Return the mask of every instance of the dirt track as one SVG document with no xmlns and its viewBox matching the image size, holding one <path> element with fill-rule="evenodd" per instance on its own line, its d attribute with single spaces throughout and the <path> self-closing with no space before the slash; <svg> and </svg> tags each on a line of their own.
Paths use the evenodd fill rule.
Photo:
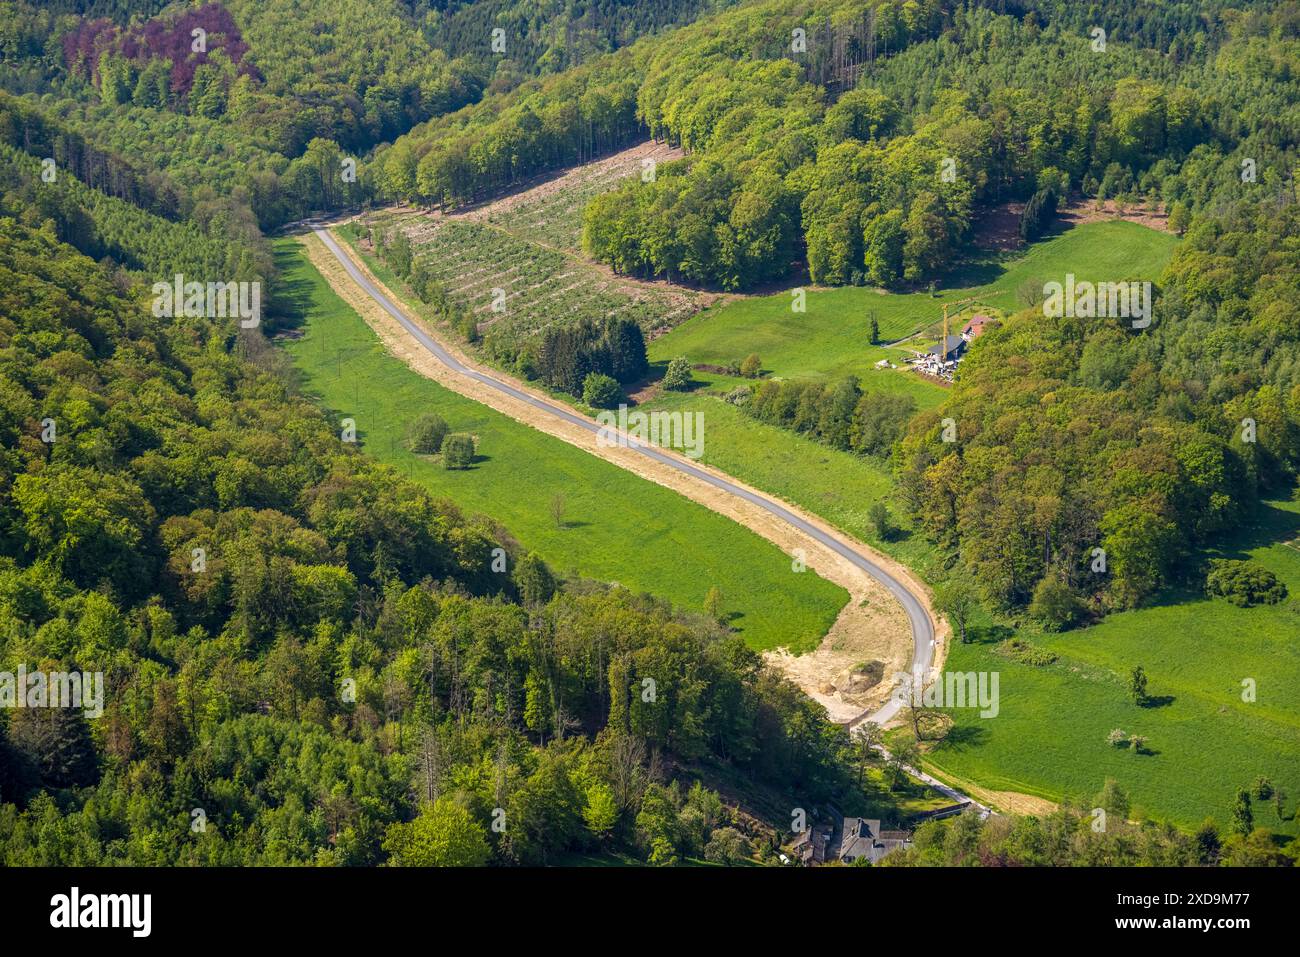
<svg viewBox="0 0 1300 957">
<path fill-rule="evenodd" d="M 771 652 L 765 657 L 826 708 L 835 721 L 849 722 L 882 703 L 892 688 L 894 674 L 906 668 L 913 655 L 913 638 L 902 606 L 878 580 L 818 540 L 783 521 L 762 508 L 628 448 L 602 446 L 588 430 L 541 412 L 534 406 L 455 371 L 436 358 L 362 288 L 317 237 L 302 237 L 309 259 L 342 299 L 355 309 L 375 331 L 388 350 L 418 372 L 461 394 L 680 494 L 747 527 L 792 555 L 801 555 L 808 568 L 849 591 L 851 598 L 818 649 L 800 657 Z M 935 627 L 934 668 L 942 667 L 948 632 L 929 604 L 928 591 L 905 566 L 836 530 L 820 519 L 786 502 L 783 507 L 814 527 L 845 542 L 900 581 L 921 604 Z M 497 371 L 485 369 L 403 307 L 402 311 L 458 362 L 549 403 L 554 400 Z M 872 687 L 849 688 L 852 669 L 867 661 L 879 661 L 884 678 Z M 351 253 L 352 264 L 393 303 L 403 302 Z M 760 496 L 772 498 L 704 465 L 692 463 L 695 468 L 718 476 Z"/>
</svg>

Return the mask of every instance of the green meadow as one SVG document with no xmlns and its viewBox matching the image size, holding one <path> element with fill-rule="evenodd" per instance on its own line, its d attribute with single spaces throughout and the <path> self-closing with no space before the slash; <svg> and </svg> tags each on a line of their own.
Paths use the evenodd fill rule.
<svg viewBox="0 0 1300 957">
<path fill-rule="evenodd" d="M 792 313 L 790 293 L 744 299 L 707 310 L 649 344 L 651 362 L 664 366 L 671 357 L 684 354 L 692 364 L 724 366 L 756 351 L 768 376 L 833 379 L 848 374 L 858 375 L 863 390 L 911 394 L 921 409 L 942 402 L 947 390 L 904 369 L 876 369 L 873 364 L 885 357 L 900 366 L 912 347 L 921 347 L 924 339 L 898 346 L 869 345 L 870 314 L 876 314 L 882 340 L 897 340 L 928 329 L 941 318 L 941 304 L 977 296 L 986 307 L 1010 312 L 1018 308 L 1016 290 L 1027 281 L 1041 283 L 1073 271 L 1078 278 L 1158 278 L 1177 240 L 1169 235 L 1122 220 L 1084 224 L 1035 244 L 1023 253 L 991 257 L 963 267 L 934 297 L 927 293 L 892 294 L 859 286 L 807 291 L 806 313 Z M 703 460 L 759 488 L 798 504 L 847 532 L 895 556 L 928 577 L 938 556 L 912 527 L 897 496 L 889 463 L 838 451 L 781 428 L 759 422 L 721 397 L 748 380 L 696 369 L 689 393 L 662 393 L 645 408 L 703 412 L 705 427 Z M 898 531 L 889 541 L 881 541 L 868 522 L 869 508 L 878 501 L 886 502 Z"/>
<path fill-rule="evenodd" d="M 757 352 L 767 373 L 786 378 L 859 376 L 864 389 L 913 393 L 922 407 L 939 403 L 944 390 L 904 370 L 876 370 L 873 364 L 885 357 L 899 365 L 908 349 L 870 344 L 870 321 L 874 312 L 882 342 L 900 340 L 942 323 L 942 304 L 976 296 L 980 305 L 1007 312 L 1022 308 L 1016 293 L 1027 282 L 1063 281 L 1069 271 L 1081 279 L 1158 279 L 1177 241 L 1174 236 L 1121 220 L 1083 224 L 1035 244 L 1023 253 L 987 257 L 957 269 L 932 295 L 927 292 L 896 294 L 862 286 L 807 290 L 805 312 L 793 312 L 791 292 L 737 300 L 705 310 L 650 344 L 650 360 L 664 362 L 683 354 L 692 362 L 724 366 Z M 928 346 L 927 340 L 908 345 Z"/>
<path fill-rule="evenodd" d="M 326 409 L 355 419 L 363 450 L 454 502 L 465 514 L 487 513 L 561 573 L 618 582 L 632 590 L 650 592 L 688 610 L 701 611 L 709 588 L 717 585 L 732 624 L 755 650 L 785 645 L 798 652 L 815 647 L 848 597 L 844 590 L 812 574 L 794 574 L 790 559 L 780 549 L 739 525 L 657 485 L 441 387 L 390 356 L 363 320 L 331 290 L 292 238 L 276 241 L 277 262 L 300 317 L 301 337 L 282 341 L 308 392 L 317 395 Z M 443 416 L 454 430 L 473 433 L 479 445 L 474 467 L 463 471 L 447 471 L 438 458 L 410 454 L 403 442 L 406 426 L 416 413 L 429 411 Z M 550 507 L 557 495 L 564 498 L 563 526 L 556 524 Z"/>
<path fill-rule="evenodd" d="M 1169 592 L 1151 607 L 1111 616 L 1095 626 L 1052 636 L 1017 622 L 982 621 L 971 644 L 952 646 L 948 670 L 1000 672 L 1000 714 L 991 720 L 958 710 L 947 741 L 927 754 L 926 766 L 941 777 L 1058 800 L 1091 797 L 1112 777 L 1129 792 L 1135 813 L 1193 826 L 1209 815 L 1226 827 L 1235 792 L 1265 775 L 1289 794 L 1280 821 L 1271 802 L 1254 810 L 1257 823 L 1290 834 L 1298 831 L 1294 810 L 1300 789 L 1300 668 L 1300 549 L 1284 543 L 1300 536 L 1300 504 L 1274 501 L 1222 554 L 1256 559 L 1286 581 L 1292 595 L 1281 605 L 1244 609 L 1194 593 Z M 994 257 L 964 269 L 936 294 L 889 294 L 859 287 L 808 291 L 806 313 L 791 313 L 789 293 L 735 301 L 702 313 L 649 345 L 652 363 L 685 354 L 693 364 L 725 365 L 757 351 L 769 376 L 826 378 L 855 373 L 866 390 L 908 391 L 922 408 L 941 403 L 945 390 L 904 370 L 874 370 L 878 358 L 898 360 L 933 335 L 941 304 L 975 295 L 986 308 L 1013 312 L 1020 286 L 1075 274 L 1079 279 L 1157 278 L 1177 241 L 1168 235 L 1126 222 L 1097 222 L 1073 228 L 1013 257 Z M 844 453 L 752 419 L 720 397 L 746 380 L 697 369 L 692 392 L 661 394 L 646 408 L 704 412 L 704 461 L 819 515 L 836 526 L 900 558 L 928 578 L 942 577 L 941 556 L 904 516 L 888 463 Z M 1059 656 L 1050 666 L 1027 666 L 997 654 L 996 645 L 1012 633 Z M 881 542 L 869 525 L 868 510 L 877 501 L 887 502 L 900 531 L 891 541 Z M 1151 704 L 1138 707 L 1128 697 L 1127 676 L 1136 664 L 1148 673 Z M 1114 728 L 1147 738 L 1143 753 L 1112 746 L 1105 739 Z M 921 334 L 902 346 L 869 346 L 869 323 L 873 310 L 885 341 Z M 1256 701 L 1242 701 L 1243 679 L 1256 681 Z M 526 513 L 513 526 L 533 542 Z M 541 520 L 539 542 L 557 537 Z"/>
<path fill-rule="evenodd" d="M 1096 626 L 1051 636 L 1025 626 L 1014 633 L 1059 656 L 1052 665 L 1037 667 L 1011 661 L 993 650 L 1017 622 L 983 623 L 973 644 L 953 646 L 948 670 L 1000 672 L 1001 712 L 994 720 L 956 711 L 953 731 L 926 761 L 942 777 L 1059 800 L 1067 796 L 1089 798 L 1111 777 L 1128 790 L 1136 812 L 1193 827 L 1209 815 L 1226 827 L 1235 791 L 1264 776 L 1289 793 L 1280 821 L 1272 803 L 1255 808 L 1256 823 L 1288 833 L 1300 831 L 1293 814 L 1300 788 L 1300 557 L 1300 549 L 1284 543 L 1300 535 L 1300 504 L 1275 501 L 1223 554 L 1256 559 L 1287 583 L 1292 596 L 1282 605 L 1244 609 L 1194 593 L 1169 592 L 1150 608 L 1110 616 Z M 827 378 L 855 373 L 866 390 L 910 392 L 922 408 L 940 403 L 945 390 L 907 372 L 872 368 L 882 356 L 897 362 L 907 348 L 929 342 L 942 304 L 975 295 L 988 308 L 1014 312 L 1018 288 L 1073 273 L 1080 279 L 1158 278 L 1176 243 L 1174 237 L 1134 224 L 1116 221 L 1085 224 L 1036 244 L 1021 256 L 992 259 L 966 269 L 938 293 L 886 294 L 860 287 L 808 291 L 806 313 L 792 313 L 789 293 L 738 301 L 704 312 L 650 345 L 654 362 L 685 354 L 693 364 L 725 365 L 757 351 L 769 376 Z M 648 406 L 705 412 L 704 460 L 766 491 L 785 497 L 904 560 L 928 578 L 940 575 L 939 556 L 903 516 L 888 463 L 833 450 L 790 432 L 755 421 L 720 397 L 744 380 L 697 369 L 692 393 L 662 395 Z M 878 541 L 867 519 L 868 508 L 877 500 L 888 503 L 902 532 L 891 542 Z M 1128 697 L 1127 678 L 1135 664 L 1147 672 L 1152 704 L 1140 708 Z M 873 310 L 885 341 L 920 333 L 918 339 L 897 347 L 869 346 L 869 323 Z M 1106 744 L 1113 728 L 1148 739 L 1143 753 Z M 1246 678 L 1258 685 L 1254 703 L 1241 700 Z"/>
<path fill-rule="evenodd" d="M 1191 827 L 1209 816 L 1226 827 L 1236 791 L 1264 775 L 1288 794 L 1280 820 L 1272 802 L 1254 807 L 1255 823 L 1284 833 L 1300 833 L 1294 811 L 1300 788 L 1300 549 L 1293 542 L 1300 533 L 1300 501 L 1273 501 L 1234 540 L 1208 557 L 1250 558 L 1275 573 L 1291 593 L 1281 604 L 1243 608 L 1193 592 L 1169 591 L 1150 607 L 1112 615 L 1094 626 L 1052 635 L 1021 627 L 1018 636 L 1059 656 L 1050 666 L 1032 666 L 1009 660 L 994 650 L 1011 630 L 989 623 L 974 629 L 972 644 L 954 643 L 946 669 L 953 671 L 997 671 L 1000 675 L 1000 710 L 995 718 L 981 719 L 973 710 L 951 710 L 955 723 L 945 742 L 928 753 L 927 764 L 941 776 L 1058 800 L 1067 796 L 1088 799 L 1111 777 L 1127 791 L 1136 811 Z M 1149 704 L 1137 706 L 1128 694 L 1128 676 L 1136 665 L 1147 673 Z M 1147 738 L 1144 752 L 1111 746 L 1106 739 L 1113 729 Z"/>
</svg>

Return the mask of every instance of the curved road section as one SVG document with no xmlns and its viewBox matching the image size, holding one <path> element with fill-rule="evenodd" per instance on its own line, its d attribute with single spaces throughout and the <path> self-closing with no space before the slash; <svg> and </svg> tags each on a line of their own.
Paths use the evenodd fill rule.
<svg viewBox="0 0 1300 957">
<path fill-rule="evenodd" d="M 934 652 L 934 627 L 922 604 L 904 584 L 845 542 L 805 521 L 775 500 L 753 492 L 717 475 L 699 468 L 689 462 L 627 436 L 627 445 L 641 454 L 761 508 L 838 553 L 885 586 L 901 604 L 909 618 L 914 644 L 911 671 L 929 674 Z M 357 284 L 437 359 L 454 372 L 528 404 L 545 413 L 594 433 L 603 429 L 593 420 L 526 392 L 462 363 L 425 332 L 366 277 L 326 229 L 312 226 L 314 233 Z M 892 696 L 880 709 L 853 722 L 853 727 L 871 720 L 882 725 L 896 715 L 902 706 L 902 701 Z"/>
</svg>

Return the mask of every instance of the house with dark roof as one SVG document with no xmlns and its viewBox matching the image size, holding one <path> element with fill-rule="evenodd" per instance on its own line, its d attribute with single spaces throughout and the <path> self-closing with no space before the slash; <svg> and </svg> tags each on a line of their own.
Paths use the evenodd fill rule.
<svg viewBox="0 0 1300 957">
<path fill-rule="evenodd" d="M 824 863 L 828 858 L 828 849 L 832 832 L 830 827 L 824 826 L 820 827 L 814 826 L 805 829 L 800 832 L 792 844 L 793 851 L 800 863 L 807 865 Z"/>
<path fill-rule="evenodd" d="M 897 830 L 882 830 L 879 820 L 851 817 L 843 819 L 836 855 L 842 863 L 851 864 L 863 859 L 874 865 L 891 852 L 910 845 L 911 841 L 909 832 Z"/>
<path fill-rule="evenodd" d="M 969 342 L 960 335 L 948 335 L 942 344 L 937 343 L 927 351 L 927 355 L 933 356 L 943 362 L 956 361 L 963 355 Z"/>
</svg>

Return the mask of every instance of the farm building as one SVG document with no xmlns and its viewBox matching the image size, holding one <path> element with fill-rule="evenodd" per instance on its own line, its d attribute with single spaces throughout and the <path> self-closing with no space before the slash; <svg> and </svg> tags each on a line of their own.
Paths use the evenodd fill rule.
<svg viewBox="0 0 1300 957">
<path fill-rule="evenodd" d="M 791 847 L 800 863 L 807 865 L 824 863 L 828 858 L 827 852 L 832 834 L 832 830 L 829 825 L 820 827 L 815 826 L 801 831 Z"/>
<path fill-rule="evenodd" d="M 955 335 L 948 335 L 943 344 L 937 343 L 927 351 L 927 356 L 932 356 L 944 363 L 958 361 L 964 354 L 969 342 L 961 336 Z"/>
<path fill-rule="evenodd" d="M 968 343 L 977 338 L 985 332 L 989 323 L 995 322 L 994 318 L 986 315 L 979 314 L 974 316 L 962 331 L 961 336 Z"/>
</svg>

